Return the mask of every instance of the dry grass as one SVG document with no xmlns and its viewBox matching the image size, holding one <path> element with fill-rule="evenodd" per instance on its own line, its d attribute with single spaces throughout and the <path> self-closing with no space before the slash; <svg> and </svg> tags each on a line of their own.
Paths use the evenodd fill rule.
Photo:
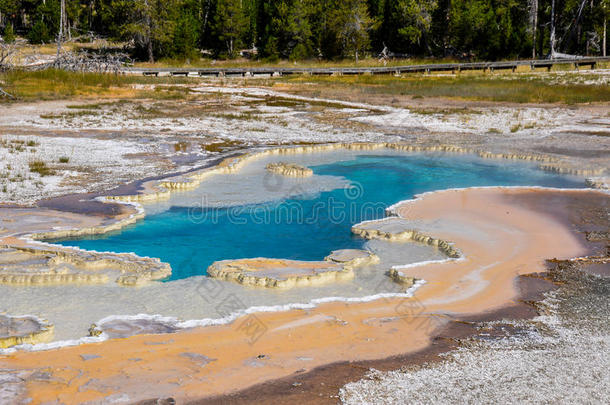
<svg viewBox="0 0 610 405">
<path fill-rule="evenodd" d="M 281 80 L 295 86 L 306 85 L 309 92 L 318 87 L 321 94 L 330 90 L 345 91 L 355 91 L 365 95 L 401 95 L 415 98 L 436 97 L 503 102 L 528 103 L 558 103 L 571 104 L 610 101 L 610 85 L 567 84 L 555 83 L 551 86 L 546 76 L 532 75 L 521 75 L 517 76 L 473 74 L 473 75 L 442 75 L 437 76 L 413 75 L 400 77 L 388 76 L 302 76 Z"/>
<path fill-rule="evenodd" d="M 205 144 L 201 144 L 201 149 L 207 152 L 221 152 L 231 148 L 231 149 L 243 146 L 245 144 L 241 141 L 235 140 L 225 140 L 227 141 L 222 141 Z"/>
<path fill-rule="evenodd" d="M 295 89 L 302 88 L 312 96 L 323 97 L 335 91 L 360 93 L 365 98 L 369 95 L 405 95 L 414 98 L 435 97 L 521 103 L 558 103 L 571 104 L 610 101 L 610 86 L 602 84 L 598 85 L 579 84 L 570 78 L 580 75 L 568 73 L 554 75 L 540 74 L 484 74 L 480 72 L 456 75 L 431 75 L 414 74 L 401 77 L 364 75 L 360 76 L 301 76 L 266 79 L 259 78 L 245 79 L 230 79 L 233 85 L 255 85 L 271 87 L 283 84 Z M 78 114 L 86 115 L 105 106 L 104 99 L 146 99 L 164 101 L 174 100 L 181 101 L 197 97 L 188 86 L 202 83 L 200 78 L 174 77 L 147 77 L 131 75 L 97 74 L 85 74 L 48 70 L 37 72 L 13 72 L 0 74 L 0 82 L 5 89 L 22 101 L 30 101 L 77 98 L 103 101 L 93 104 L 79 104 L 70 107 L 79 110 Z M 271 98 L 260 102 L 271 106 L 299 108 L 299 102 Z M 334 107 L 332 103 L 318 102 L 320 108 Z M 5 98 L 1 102 L 13 102 Z M 249 117 L 233 117 L 241 119 Z M 216 84 L 223 85 L 222 81 Z"/>
<path fill-rule="evenodd" d="M 39 144 L 33 140 L 11 139 L 0 138 L 0 147 L 8 149 L 9 153 L 13 153 L 24 152 L 27 150 L 34 152 L 36 146 L 39 146 Z"/>
<path fill-rule="evenodd" d="M 56 173 L 51 169 L 51 168 L 47 166 L 45 162 L 40 160 L 34 160 L 28 163 L 30 172 L 37 173 L 42 177 L 52 175 Z"/>
<path fill-rule="evenodd" d="M 108 98 L 141 98 L 164 99 L 176 99 L 184 97 L 185 91 L 177 85 L 181 84 L 196 83 L 196 79 L 169 77 L 156 78 L 127 75 L 84 73 L 76 73 L 54 70 L 47 70 L 34 72 L 17 71 L 0 74 L 0 81 L 6 91 L 16 96 L 18 100 L 23 101 L 54 100 L 58 99 L 79 98 L 103 99 Z M 167 83 L 170 87 L 160 87 L 155 90 L 143 88 L 138 88 L 134 85 L 158 85 Z M 94 109 L 96 105 L 85 108 Z M 4 102 L 11 102 L 5 98 Z"/>
<path fill-rule="evenodd" d="M 174 151 L 177 152 L 186 152 L 188 149 L 189 144 L 186 142 L 182 141 L 174 144 Z"/>
</svg>

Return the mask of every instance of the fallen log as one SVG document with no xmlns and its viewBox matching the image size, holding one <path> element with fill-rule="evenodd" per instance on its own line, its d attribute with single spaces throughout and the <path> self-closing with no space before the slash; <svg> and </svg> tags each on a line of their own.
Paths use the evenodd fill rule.
<svg viewBox="0 0 610 405">
<path fill-rule="evenodd" d="M 8 98 L 12 99 L 16 99 L 16 97 L 5 91 L 1 88 L 0 89 L 0 96 L 8 97 Z"/>
</svg>

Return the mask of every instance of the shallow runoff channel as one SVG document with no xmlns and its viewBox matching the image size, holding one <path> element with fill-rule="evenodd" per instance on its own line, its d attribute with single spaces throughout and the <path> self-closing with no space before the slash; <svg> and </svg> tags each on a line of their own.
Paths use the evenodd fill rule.
<svg viewBox="0 0 610 405">
<path fill-rule="evenodd" d="M 229 318 L 240 311 L 255 306 L 267 310 L 289 309 L 289 304 L 317 302 L 324 297 L 358 298 L 405 292 L 385 275 L 391 266 L 446 258 L 435 248 L 419 244 L 363 240 L 350 234 L 351 226 L 364 220 L 382 218 L 388 206 L 427 191 L 476 186 L 539 186 L 569 188 L 584 187 L 583 179 L 541 171 L 535 163 L 497 159 L 483 159 L 469 154 L 411 153 L 381 149 L 372 151 L 354 151 L 340 150 L 279 156 L 271 155 L 251 161 L 235 174 L 218 174 L 204 180 L 196 190 L 175 193 L 167 200 L 144 205 L 147 215 L 145 219 L 120 231 L 98 236 L 52 242 L 100 251 L 131 252 L 144 256 L 158 257 L 172 265 L 173 273 L 169 280 L 140 288 L 126 288 L 112 283 L 96 286 L 0 287 L 0 293 L 4 298 L 1 310 L 13 314 L 31 314 L 45 318 L 55 325 L 56 340 L 74 339 L 85 336 L 90 325 L 110 316 L 116 331 L 117 322 L 122 324 L 124 335 L 172 331 L 179 325 L 208 324 L 204 322 L 179 323 L 175 319 L 134 315 L 143 314 L 159 314 L 184 320 Z M 357 268 L 354 280 L 322 286 L 293 288 L 289 290 L 255 289 L 228 282 L 213 280 L 205 276 L 207 267 L 216 260 L 252 257 L 288 258 L 302 260 L 321 260 L 333 250 L 346 248 L 369 249 L 381 258 L 378 264 Z M 305 178 L 291 178 L 269 173 L 265 168 L 268 163 L 281 161 L 312 167 L 315 175 Z M 452 224 L 420 223 L 415 218 L 413 224 L 431 231 Z"/>
</svg>

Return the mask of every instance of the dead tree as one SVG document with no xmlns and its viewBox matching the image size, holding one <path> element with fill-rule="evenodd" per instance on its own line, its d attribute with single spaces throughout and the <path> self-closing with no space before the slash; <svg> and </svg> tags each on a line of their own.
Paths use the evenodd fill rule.
<svg viewBox="0 0 610 405">
<path fill-rule="evenodd" d="M 205 11 L 203 15 L 202 30 L 203 33 L 207 33 L 209 20 L 209 16 L 212 9 L 212 4 L 211 0 L 205 0 L 205 5 L 204 7 Z"/>
<path fill-rule="evenodd" d="M 14 44 L 0 43 L 0 72 L 8 71 L 13 69 L 15 65 L 14 57 L 16 53 L 16 47 Z M 7 92 L 0 85 L 0 97 L 5 97 L 13 99 L 16 97 Z"/>
<path fill-rule="evenodd" d="M 150 63 L 154 63 L 153 40 L 152 36 L 153 34 L 153 29 L 151 13 L 151 8 L 149 4 L 148 0 L 144 0 L 145 12 L 145 27 L 147 39 L 147 50 L 149 61 Z"/>
<path fill-rule="evenodd" d="M 0 87 L 0 96 L 2 97 L 6 97 L 11 99 L 15 99 L 15 97 L 9 93 L 2 89 L 2 87 Z"/>
<path fill-rule="evenodd" d="M 530 19 L 532 34 L 532 58 L 535 59 L 536 57 L 536 43 L 537 35 L 538 13 L 538 0 L 531 0 L 530 7 Z"/>
<path fill-rule="evenodd" d="M 555 9 L 556 0 L 552 0 L 551 7 L 550 36 L 550 53 L 549 57 L 552 59 L 557 58 L 566 58 L 581 57 L 583 56 L 573 55 L 558 52 L 558 49 L 561 49 L 569 35 L 574 37 L 575 30 L 579 26 L 583 13 L 584 8 L 589 0 L 581 0 L 575 17 L 571 21 L 565 29 L 563 34 L 559 40 L 557 40 L 556 32 Z M 587 46 L 591 44 L 591 40 L 590 38 Z"/>
<path fill-rule="evenodd" d="M 86 73 L 84 72 L 95 73 L 112 73 L 117 74 L 121 73 L 126 62 L 129 62 L 129 58 L 126 54 L 122 53 L 107 54 L 103 53 L 98 54 L 86 52 L 75 53 L 71 52 L 64 52 L 51 63 L 39 66 L 37 69 L 44 69 L 51 68 L 68 71 Z"/>
<path fill-rule="evenodd" d="M 606 20 L 608 19 L 608 15 L 606 13 L 606 3 L 604 3 L 604 37 L 602 41 L 603 51 L 602 49 L 602 54 L 605 58 L 606 56 Z"/>
<path fill-rule="evenodd" d="M 573 37 L 575 34 L 576 30 L 580 23 L 582 16 L 582 14 L 588 0 L 582 0 L 577 11 L 576 17 L 572 20 L 568 26 L 567 26 L 563 35 L 560 39 L 558 43 L 559 48 L 561 49 L 561 45 L 564 44 L 568 36 Z"/>
<path fill-rule="evenodd" d="M 606 21 L 607 19 L 605 15 L 604 17 L 604 36 L 603 45 L 604 49 L 603 53 L 605 59 L 606 56 Z M 606 7 L 604 4 L 604 11 Z"/>
<path fill-rule="evenodd" d="M 15 62 L 14 58 L 16 55 L 17 48 L 15 44 L 0 43 L 0 72 L 5 71 L 12 70 L 15 66 Z"/>
<path fill-rule="evenodd" d="M 64 28 L 66 24 L 65 11 L 65 0 L 61 0 L 60 7 L 60 19 L 59 30 L 57 38 L 57 57 L 59 58 L 61 50 L 62 42 L 64 34 Z"/>
<path fill-rule="evenodd" d="M 550 31 L 550 59 L 555 58 L 556 53 L 555 48 L 556 43 L 555 22 L 555 0 L 552 0 L 551 12 Z"/>
</svg>

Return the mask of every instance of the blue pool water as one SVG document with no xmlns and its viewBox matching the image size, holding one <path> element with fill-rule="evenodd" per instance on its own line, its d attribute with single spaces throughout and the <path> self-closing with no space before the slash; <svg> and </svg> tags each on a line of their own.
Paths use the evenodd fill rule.
<svg viewBox="0 0 610 405">
<path fill-rule="evenodd" d="M 353 187 L 310 195 L 304 195 L 270 203 L 226 208 L 202 209 L 174 206 L 163 212 L 148 216 L 143 220 L 120 231 L 98 236 L 52 242 L 99 251 L 132 252 L 142 256 L 157 257 L 171 264 L 173 271 L 171 279 L 181 279 L 195 275 L 206 274 L 207 267 L 216 260 L 256 257 L 270 257 L 306 260 L 319 260 L 335 249 L 363 247 L 364 241 L 351 235 L 350 229 L 352 225 L 363 220 L 383 217 L 385 207 L 423 192 L 458 187 L 501 185 L 532 185 L 571 188 L 583 187 L 583 180 L 541 171 L 528 164 L 502 160 L 486 160 L 471 156 L 436 154 L 407 154 L 403 155 L 363 154 L 352 159 L 312 167 L 315 174 L 346 177 Z"/>
</svg>

